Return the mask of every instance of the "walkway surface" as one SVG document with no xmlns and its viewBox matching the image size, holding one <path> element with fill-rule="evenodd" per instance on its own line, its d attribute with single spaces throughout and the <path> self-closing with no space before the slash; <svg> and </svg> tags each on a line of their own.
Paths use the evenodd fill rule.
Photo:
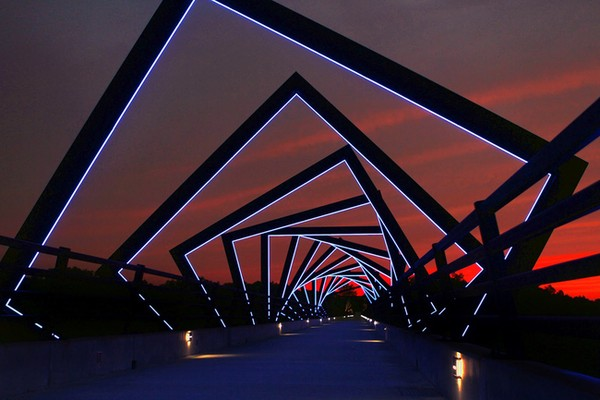
<svg viewBox="0 0 600 400">
<path fill-rule="evenodd" d="M 98 399 L 125 400 L 174 399 L 178 400 L 197 399 L 409 399 L 443 399 L 436 390 L 412 367 L 402 361 L 401 355 L 380 339 L 372 328 L 366 323 L 350 320 L 310 328 L 293 334 L 286 334 L 276 338 L 227 350 L 227 353 L 194 356 L 169 365 L 138 370 L 108 377 L 66 388 L 50 390 L 26 397 L 22 399 Z"/>
</svg>

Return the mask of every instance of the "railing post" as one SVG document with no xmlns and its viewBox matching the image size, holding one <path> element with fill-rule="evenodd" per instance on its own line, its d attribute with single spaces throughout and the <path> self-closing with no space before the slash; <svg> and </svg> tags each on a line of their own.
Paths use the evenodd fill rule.
<svg viewBox="0 0 600 400">
<path fill-rule="evenodd" d="M 439 247 L 437 243 L 433 243 L 432 247 L 434 254 L 434 260 L 438 271 L 442 270 L 447 264 L 447 259 L 446 255 L 445 250 Z M 445 298 L 448 296 L 452 288 L 451 289 L 450 277 L 446 274 L 442 274 L 440 279 L 442 292 Z"/>
<path fill-rule="evenodd" d="M 508 356 L 520 356 L 522 352 L 519 329 L 516 325 L 516 321 L 517 311 L 512 292 L 503 292 L 499 290 L 496 285 L 497 281 L 505 276 L 507 272 L 505 258 L 502 250 L 498 250 L 492 251 L 487 245 L 488 242 L 500 235 L 498 224 L 494 210 L 486 206 L 483 201 L 477 201 L 474 205 L 479 222 L 479 227 L 483 245 L 485 249 L 485 260 L 487 267 L 486 271 L 487 279 L 492 280 L 492 288 L 490 292 L 494 305 L 499 316 L 499 328 L 501 329 L 496 330 L 498 337 L 496 346 L 491 349 L 497 354 L 504 352 Z M 502 351 L 502 344 L 504 344 L 504 351 Z"/>
<path fill-rule="evenodd" d="M 444 305 L 449 305 L 451 302 L 452 293 L 453 289 L 449 274 L 441 274 L 440 280 L 440 287 L 442 300 Z M 447 264 L 447 259 L 445 251 L 438 243 L 434 243 L 432 246 L 434 257 L 435 264 L 438 271 L 442 270 Z M 452 337 L 452 329 L 448 326 L 444 326 L 442 333 L 444 337 L 448 338 Z M 454 312 L 451 310 L 447 310 L 448 315 Z"/>
<path fill-rule="evenodd" d="M 57 270 L 66 270 L 68 267 L 69 259 L 69 255 L 71 251 L 69 248 L 63 247 L 59 247 L 59 252 L 57 256 L 56 255 L 55 267 L 53 267 Z"/>
<path fill-rule="evenodd" d="M 143 278 L 145 271 L 146 266 L 139 264 L 136 266 L 138 267 L 135 272 L 134 279 L 135 280 L 133 280 L 135 284 L 140 284 L 143 282 Z"/>
</svg>

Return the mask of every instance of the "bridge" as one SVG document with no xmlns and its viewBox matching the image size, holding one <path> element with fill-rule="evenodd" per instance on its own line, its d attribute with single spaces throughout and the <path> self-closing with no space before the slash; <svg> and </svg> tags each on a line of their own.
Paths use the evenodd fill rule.
<svg viewBox="0 0 600 400">
<path fill-rule="evenodd" d="M 3 397 L 37 390 L 29 398 L 143 398 L 150 392 L 158 396 L 242 398 L 410 398 L 599 398 L 599 357 L 600 320 L 594 305 L 569 305 L 567 315 L 543 310 L 549 295 L 537 286 L 600 276 L 600 253 L 534 270 L 535 264 L 554 231 L 596 213 L 600 207 L 600 181 L 576 191 L 587 163 L 577 155 L 600 135 L 600 99 L 596 101 L 549 142 L 442 86 L 278 4 L 268 1 L 215 0 L 220 6 L 292 42 L 524 162 L 503 184 L 476 203 L 461 221 L 453 215 L 298 72 L 291 75 L 107 258 L 47 245 L 47 241 L 157 61 L 195 2 L 164 0 L 97 105 L 15 237 L 0 236 L 0 245 L 6 249 L 1 265 L 2 335 L 7 344 L 0 345 Z M 134 263 L 134 259 L 292 101 L 301 101 L 336 133 L 345 145 L 206 227 L 168 250 L 179 273 Z M 256 223 L 251 218 L 291 194 L 339 167 L 350 173 L 361 194 Z M 419 255 L 377 182 L 388 183 L 443 233 L 443 237 Z M 222 284 L 203 278 L 202 263 L 195 262 L 194 253 L 213 240 L 221 240 L 232 283 Z M 501 231 L 497 218 L 507 205 L 542 181 L 539 195 L 525 220 Z M 236 245 L 255 237 L 260 257 L 260 281 L 247 283 Z M 376 216 L 370 225 L 329 224 L 325 218 L 365 207 Z M 275 238 L 287 239 L 278 270 L 272 257 Z M 476 277 L 466 283 L 456 274 L 470 267 L 478 270 Z M 74 262 L 89 265 L 94 274 L 72 268 Z M 50 268 L 39 265 L 40 256 L 52 260 Z M 155 278 L 169 281 L 159 286 L 147 282 Z M 572 352 L 553 353 L 566 345 Z M 299 242 L 309 243 L 302 255 Z M 375 236 L 377 245 L 364 241 Z"/>
<path fill-rule="evenodd" d="M 389 350 L 380 336 L 370 324 L 356 320 L 345 319 L 335 323 L 316 323 L 301 330 L 294 332 L 282 331 L 279 337 L 246 345 L 229 348 L 225 351 L 191 356 L 181 361 L 161 367 L 149 368 L 134 374 L 124 374 L 31 396 L 30 398 L 82 399 L 146 398 L 149 394 L 156 398 L 197 398 L 222 398 L 226 399 L 255 398 L 273 399 L 280 398 L 441 398 L 431 384 L 398 354 Z"/>
<path fill-rule="evenodd" d="M 0 347 L 3 396 L 21 391 L 20 399 L 68 399 L 207 398 L 217 397 L 227 399 L 252 398 L 276 399 L 284 397 L 294 399 L 318 398 L 385 399 L 486 399 L 529 398 L 536 395 L 551 399 L 573 398 L 594 399 L 598 397 L 598 380 L 539 364 L 498 359 L 484 349 L 465 344 L 450 343 L 431 339 L 365 318 L 347 316 L 267 325 L 209 329 L 176 333 L 149 334 L 55 342 L 40 342 L 11 349 Z"/>
</svg>

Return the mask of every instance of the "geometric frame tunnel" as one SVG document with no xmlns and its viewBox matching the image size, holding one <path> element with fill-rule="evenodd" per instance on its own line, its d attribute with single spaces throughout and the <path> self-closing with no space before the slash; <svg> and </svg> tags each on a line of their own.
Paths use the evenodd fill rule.
<svg viewBox="0 0 600 400">
<path fill-rule="evenodd" d="M 393 218 L 389 210 L 383 201 L 378 195 L 375 187 L 349 147 L 344 147 L 321 161 L 258 198 L 249 204 L 210 226 L 171 250 L 173 256 L 182 274 L 190 275 L 190 270 L 196 277 L 197 274 L 186 256 L 218 236 L 222 235 L 233 281 L 238 288 L 244 292 L 247 302 L 250 302 L 232 242 L 241 236 L 236 234 L 233 238 L 225 232 L 284 197 L 298 186 L 302 186 L 342 163 L 346 163 L 362 188 L 369 203 L 374 209 L 382 226 L 378 231 L 392 232 L 394 237 L 401 237 L 402 241 L 398 244 L 392 241 L 388 246 L 391 254 L 396 254 L 396 247 L 401 249 L 401 254 L 410 254 L 411 264 L 415 259 L 416 255 L 401 229 Z M 282 218 L 278 221 L 269 223 L 269 231 L 251 232 L 255 234 L 262 234 L 294 224 L 306 222 L 306 214 L 310 214 L 314 221 L 314 213 L 300 213 L 296 215 Z M 262 284 L 269 285 L 268 280 Z M 352 201 L 350 206 L 355 206 Z M 404 261 L 399 262 L 404 265 Z"/>
<path fill-rule="evenodd" d="M 276 3 L 264 0 L 249 2 L 234 0 L 223 0 L 214 2 L 324 58 L 465 131 L 526 162 L 545 145 L 546 141 L 459 95 L 335 32 Z M 161 4 L 127 57 L 60 164 L 15 238 L 41 244 L 46 242 L 125 113 L 194 3 L 190 1 L 165 0 Z M 397 189 L 420 210 L 445 234 L 459 223 L 389 158 L 299 75 L 295 73 L 163 203 L 109 258 L 129 262 L 213 179 L 276 114 L 290 100 L 297 96 L 311 108 Z M 552 172 L 530 214 L 535 214 L 573 193 L 586 165 L 582 160 L 573 157 Z M 531 270 L 552 230 L 513 249 L 507 260 L 512 268 Z M 11 280 L 15 292 L 25 276 L 19 270 L 20 266 L 31 266 L 37 255 L 32 251 L 9 248 L 2 260 L 3 265 L 15 268 Z M 472 236 L 459 245 L 467 251 L 481 244 Z M 11 310 L 17 312 L 10 304 L 12 294 L 8 294 L 1 302 Z M 174 249 L 181 269 L 181 249 Z M 417 259 L 410 255 L 409 266 Z M 389 231 L 392 240 L 399 238 Z"/>
<path fill-rule="evenodd" d="M 400 192 L 441 230 L 440 225 L 449 230 L 456 222 L 444 209 L 366 136 L 300 76 L 296 73 L 273 94 L 224 144 L 237 137 L 243 138 L 235 149 L 227 148 L 236 155 L 296 96 L 301 100 L 331 128 L 391 183 Z M 198 248 L 269 206 L 277 196 L 269 194 L 250 203 L 172 249 L 171 253 L 182 274 L 196 273 L 187 256 Z M 418 258 L 412 247 L 388 210 L 387 217 L 389 225 L 397 229 L 387 232 L 407 263 L 411 267 Z M 231 272 L 235 284 L 243 291 L 249 307 L 250 301 L 238 267 L 232 267 L 234 257 L 229 255 Z M 279 193 L 283 197 L 287 192 L 297 189 L 293 186 L 305 185 L 305 181 L 299 180 L 295 183 L 287 182 L 272 190 Z M 481 244 L 472 236 L 468 240 L 460 243 L 462 249 L 471 250 Z M 357 159 L 350 168 L 356 178 L 359 163 Z M 230 159 L 220 159 L 219 165 L 226 166 Z M 277 110 L 272 114 L 263 115 L 264 109 Z M 247 130 L 247 126 L 253 127 L 260 126 L 257 132 Z M 210 165 L 214 164 L 211 155 L 205 164 Z M 371 197 L 375 196 L 376 188 L 371 188 Z M 360 176 L 367 177 L 366 172 L 362 171 Z M 506 151 L 510 153 L 517 151 L 511 148 Z M 180 197 L 176 191 L 172 197 Z M 217 149 L 213 155 L 218 154 L 221 149 Z M 364 182 L 359 184 L 364 190 Z M 202 165 L 196 172 L 203 170 Z M 356 157 L 351 154 L 344 157 Z M 261 122 L 253 122 L 256 118 Z M 372 204 L 374 199 L 368 198 Z M 421 274 L 424 270 L 415 272 Z M 273 200 L 266 200 L 272 196 Z"/>
<path fill-rule="evenodd" d="M 381 235 L 381 227 L 352 227 L 348 226 L 340 227 L 302 228 L 294 228 L 290 226 L 317 220 L 321 218 L 348 211 L 367 205 L 366 197 L 362 195 L 333 203 L 295 214 L 273 220 L 224 234 L 222 238 L 229 264 L 232 277 L 236 276 L 236 271 L 240 268 L 235 245 L 237 241 L 259 236 L 261 240 L 261 281 L 263 285 L 264 295 L 267 299 L 267 317 L 270 318 L 271 308 L 271 265 L 269 240 L 273 237 L 290 236 L 297 242 L 299 237 L 314 239 L 308 236 L 311 232 L 317 235 L 356 235 Z M 291 270 L 291 266 L 296 255 L 297 244 L 290 244 L 290 254 L 284 265 L 279 285 L 280 290 L 276 297 L 283 298 L 285 294 Z M 311 269 L 316 269 L 323 261 L 315 263 L 315 267 L 305 266 L 307 275 L 301 283 L 296 281 L 302 277 L 292 279 L 291 287 L 300 287 L 312 273 Z M 353 246 L 354 249 L 370 251 L 364 246 Z M 305 271 L 300 267 L 296 274 L 302 275 Z M 329 242 L 336 246 L 335 240 L 330 238 Z M 337 242 L 342 247 L 349 244 Z M 378 251 L 383 252 L 386 257 L 388 252 Z"/>
</svg>

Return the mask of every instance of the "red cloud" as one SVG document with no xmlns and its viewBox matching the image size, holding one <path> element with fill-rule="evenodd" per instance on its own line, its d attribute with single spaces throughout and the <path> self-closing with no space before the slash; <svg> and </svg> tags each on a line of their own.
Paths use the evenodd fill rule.
<svg viewBox="0 0 600 400">
<path fill-rule="evenodd" d="M 516 82 L 482 91 L 473 93 L 467 96 L 475 102 L 488 107 L 495 105 L 512 102 L 518 102 L 539 97 L 552 96 L 586 87 L 600 86 L 600 68 L 587 68 L 544 77 L 535 80 Z M 262 159 L 281 158 L 287 155 L 309 150 L 318 146 L 340 140 L 338 136 L 328 127 L 323 126 L 323 129 L 308 134 L 304 131 L 299 131 L 294 139 L 254 153 L 252 158 L 246 161 L 254 161 Z M 355 123 L 367 134 L 376 132 L 381 129 L 400 126 L 405 123 L 421 119 L 429 115 L 417 107 L 399 109 L 374 111 Z M 426 163 L 433 159 L 441 159 L 454 157 L 469 153 L 477 150 L 466 148 L 462 146 L 455 146 L 455 148 L 449 148 L 446 152 L 440 151 L 416 156 L 412 159 L 402 161 L 414 164 Z"/>
<path fill-rule="evenodd" d="M 600 86 L 600 67 L 570 71 L 559 75 L 543 77 L 539 79 L 525 82 L 516 82 L 511 85 L 505 85 L 482 92 L 478 93 L 474 93 L 468 97 L 477 103 L 484 105 L 492 105 L 510 102 L 522 101 L 528 99 L 540 97 L 556 95 L 570 91 L 592 86 Z"/>
</svg>

